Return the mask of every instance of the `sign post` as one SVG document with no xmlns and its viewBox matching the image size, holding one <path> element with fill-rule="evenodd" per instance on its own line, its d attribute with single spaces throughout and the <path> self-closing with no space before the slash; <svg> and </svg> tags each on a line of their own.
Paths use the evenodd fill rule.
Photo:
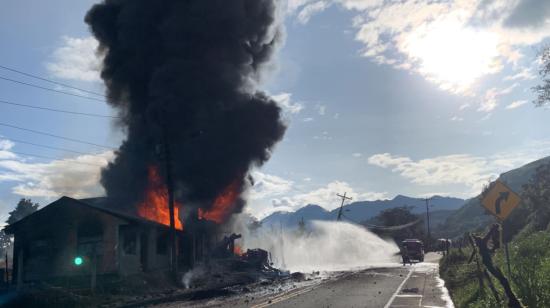
<svg viewBox="0 0 550 308">
<path fill-rule="evenodd" d="M 507 262 L 508 274 L 510 278 L 511 272 L 508 246 L 509 245 L 502 240 L 504 231 L 503 224 L 504 220 L 506 220 L 513 210 L 519 205 L 522 198 L 503 183 L 497 180 L 485 195 L 482 200 L 482 204 L 491 214 L 497 218 L 501 226 L 501 243 L 504 244 L 505 254 Z"/>
</svg>

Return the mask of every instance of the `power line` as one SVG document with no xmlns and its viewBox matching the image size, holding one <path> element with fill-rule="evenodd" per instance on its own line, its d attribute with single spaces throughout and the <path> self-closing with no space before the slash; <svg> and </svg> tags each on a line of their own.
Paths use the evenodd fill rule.
<svg viewBox="0 0 550 308">
<path fill-rule="evenodd" d="M 46 159 L 60 160 L 64 160 L 64 161 L 69 163 L 85 165 L 92 166 L 100 167 L 104 167 L 104 165 L 94 164 L 82 162 L 72 161 L 66 159 L 62 159 L 54 157 L 45 156 L 41 155 L 27 153 L 12 151 L 11 150 L 8 152 L 20 155 L 28 156 Z"/>
<path fill-rule="evenodd" d="M 36 106 L 18 103 L 11 102 L 2 100 L 0 100 L 0 104 L 4 104 L 22 107 L 27 108 L 37 109 L 47 111 L 62 113 L 77 115 L 105 118 L 119 119 L 121 117 L 114 116 L 97 114 L 89 113 L 77 112 L 64 110 L 45 107 Z"/>
<path fill-rule="evenodd" d="M 12 68 L 1 65 L 0 64 L 0 69 L 8 70 L 9 71 L 40 80 L 72 89 L 91 94 L 99 96 L 106 98 L 107 97 L 103 94 L 88 90 L 80 88 L 63 83 L 59 82 L 49 79 L 32 74 L 28 73 Z"/>
<path fill-rule="evenodd" d="M 25 141 L 12 138 L 8 137 L 7 139 L 14 142 L 24 144 L 40 147 L 49 149 L 58 150 L 75 153 L 75 154 L 88 155 L 94 155 L 94 153 L 87 153 L 73 150 L 57 147 L 48 146 Z"/>
<path fill-rule="evenodd" d="M 59 90 L 54 89 L 41 86 L 34 84 L 21 81 L 8 78 L 0 76 L 0 79 L 3 80 L 23 85 L 40 89 L 57 93 L 85 99 L 92 100 L 100 102 L 107 103 L 105 100 L 100 99 L 93 97 L 86 96 Z"/>
<path fill-rule="evenodd" d="M 51 137 L 70 141 L 85 144 L 92 145 L 98 147 L 114 150 L 115 149 L 114 147 L 102 145 L 77 139 L 73 138 L 65 137 L 48 133 L 43 132 L 30 129 L 24 128 L 10 124 L 0 123 L 0 126 L 8 127 L 11 128 L 24 131 L 30 132 Z"/>
<path fill-rule="evenodd" d="M 366 223 L 366 222 L 362 223 L 350 218 L 344 214 L 342 216 L 350 221 L 355 224 L 371 229 L 375 229 L 385 231 L 392 231 L 401 230 L 407 228 L 408 228 L 421 222 L 421 218 L 414 221 L 401 225 L 393 226 L 380 226 Z"/>
</svg>

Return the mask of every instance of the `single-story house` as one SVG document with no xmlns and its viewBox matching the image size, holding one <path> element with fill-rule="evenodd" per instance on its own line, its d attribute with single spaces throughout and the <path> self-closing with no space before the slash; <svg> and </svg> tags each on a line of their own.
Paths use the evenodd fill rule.
<svg viewBox="0 0 550 308">
<path fill-rule="evenodd" d="M 98 275 L 114 274 L 124 276 L 151 271 L 167 270 L 170 266 L 169 239 L 169 227 L 160 223 L 142 218 L 134 212 L 116 210 L 120 208 L 113 205 L 113 201 L 106 198 L 77 199 L 63 197 L 4 229 L 6 233 L 14 235 L 14 253 L 13 276 L 16 281 L 27 282 L 42 281 L 64 277 L 89 275 L 92 265 Z M 184 238 L 183 232 L 177 231 L 178 241 Z"/>
</svg>

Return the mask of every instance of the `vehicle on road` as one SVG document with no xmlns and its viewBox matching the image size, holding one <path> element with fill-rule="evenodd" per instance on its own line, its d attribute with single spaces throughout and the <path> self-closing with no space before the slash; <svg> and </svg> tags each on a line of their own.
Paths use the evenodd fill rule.
<svg viewBox="0 0 550 308">
<path fill-rule="evenodd" d="M 414 262 L 424 262 L 424 247 L 423 242 L 417 239 L 407 239 L 401 242 L 401 250 L 403 265 L 407 263 L 411 264 Z"/>
</svg>

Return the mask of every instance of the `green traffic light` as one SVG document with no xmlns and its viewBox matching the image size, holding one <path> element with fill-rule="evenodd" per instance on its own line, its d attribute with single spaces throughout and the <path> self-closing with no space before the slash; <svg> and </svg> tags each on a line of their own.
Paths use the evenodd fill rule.
<svg viewBox="0 0 550 308">
<path fill-rule="evenodd" d="M 79 266 L 83 264 L 83 258 L 81 257 L 75 257 L 74 260 L 74 264 L 77 266 Z"/>
</svg>

